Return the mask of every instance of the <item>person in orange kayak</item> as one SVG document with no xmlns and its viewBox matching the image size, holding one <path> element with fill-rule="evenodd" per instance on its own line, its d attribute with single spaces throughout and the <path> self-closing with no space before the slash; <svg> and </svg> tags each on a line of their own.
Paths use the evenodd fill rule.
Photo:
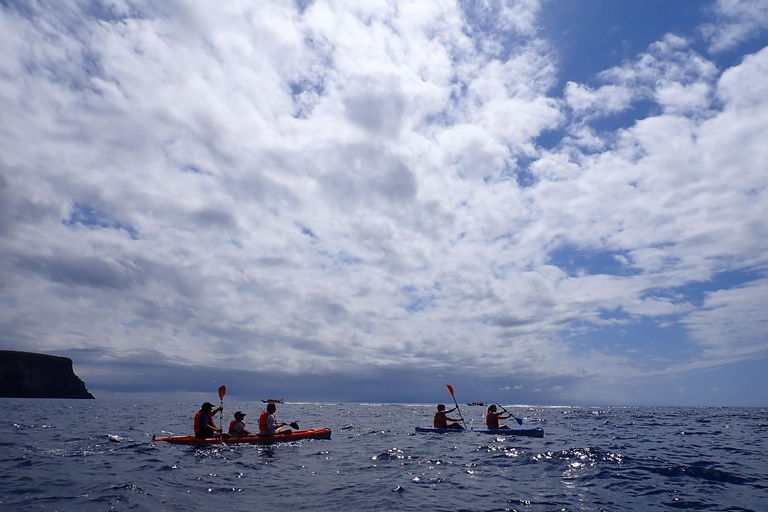
<svg viewBox="0 0 768 512">
<path fill-rule="evenodd" d="M 446 410 L 445 405 L 443 404 L 437 404 L 437 411 L 434 416 L 434 427 L 437 428 L 464 429 L 461 425 L 457 423 L 460 419 L 451 418 L 447 416 L 447 413 L 451 412 L 457 409 L 458 405 L 453 408 Z M 454 422 L 449 424 L 448 421 Z"/>
<path fill-rule="evenodd" d="M 238 411 L 233 414 L 235 419 L 230 422 L 229 429 L 229 433 L 233 438 L 246 437 L 252 437 L 258 435 L 248 431 L 245 427 L 244 418 L 246 414 L 240 411 Z"/>
<path fill-rule="evenodd" d="M 223 433 L 223 429 L 217 427 L 213 420 L 213 416 L 218 412 L 223 410 L 223 406 L 213 409 L 213 404 L 209 402 L 202 403 L 202 405 L 200 410 L 195 414 L 194 421 L 194 433 L 196 438 L 212 438 L 218 435 L 222 437 L 230 437 L 228 433 Z"/>
<path fill-rule="evenodd" d="M 276 407 L 275 403 L 269 403 L 265 411 L 261 413 L 259 421 L 260 436 L 272 436 L 276 434 L 289 434 L 292 432 L 290 428 L 283 428 L 287 423 L 277 422 L 275 417 Z"/>
<path fill-rule="evenodd" d="M 499 425 L 499 419 L 506 419 L 511 417 L 511 413 L 501 413 L 497 412 L 497 407 L 494 403 L 488 406 L 486 417 L 486 425 L 488 429 L 507 429 L 511 428 L 507 425 Z"/>
</svg>

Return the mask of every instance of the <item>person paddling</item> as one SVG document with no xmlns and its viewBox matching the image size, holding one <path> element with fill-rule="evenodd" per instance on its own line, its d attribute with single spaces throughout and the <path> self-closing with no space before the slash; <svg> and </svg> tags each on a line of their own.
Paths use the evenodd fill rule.
<svg viewBox="0 0 768 512">
<path fill-rule="evenodd" d="M 259 421 L 260 436 L 272 436 L 278 434 L 289 434 L 292 432 L 290 428 L 283 428 L 288 423 L 277 422 L 275 417 L 276 407 L 275 403 L 269 403 L 265 411 L 261 413 Z"/>
<path fill-rule="evenodd" d="M 455 429 L 464 429 L 459 423 L 457 423 L 460 419 L 451 418 L 447 416 L 447 413 L 451 412 L 457 409 L 458 405 L 453 408 L 446 410 L 446 406 L 443 404 L 437 404 L 437 411 L 434 417 L 434 427 L 439 428 L 448 429 L 446 428 Z M 449 424 L 448 421 L 454 422 Z"/>
<path fill-rule="evenodd" d="M 234 438 L 248 437 L 252 437 L 257 435 L 247 430 L 245 426 L 244 418 L 246 414 L 240 411 L 238 411 L 233 414 L 235 419 L 230 422 L 229 429 L 229 434 Z"/>
<path fill-rule="evenodd" d="M 497 429 L 507 429 L 511 428 L 507 425 L 499 425 L 499 419 L 506 419 L 511 417 L 511 413 L 501 413 L 497 412 L 497 408 L 495 404 L 488 405 L 486 416 L 486 425 L 488 429 L 496 430 Z"/>
<path fill-rule="evenodd" d="M 227 433 L 223 433 L 223 429 L 216 426 L 213 420 L 214 415 L 218 412 L 223 410 L 223 406 L 213 409 L 213 404 L 209 402 L 202 403 L 202 405 L 200 410 L 195 414 L 194 421 L 194 433 L 196 438 L 213 438 L 219 435 L 226 438 L 231 436 Z"/>
</svg>

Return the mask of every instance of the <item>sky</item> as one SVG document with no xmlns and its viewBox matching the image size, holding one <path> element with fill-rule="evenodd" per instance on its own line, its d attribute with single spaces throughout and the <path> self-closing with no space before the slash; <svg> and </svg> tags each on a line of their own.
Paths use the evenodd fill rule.
<svg viewBox="0 0 768 512">
<path fill-rule="evenodd" d="M 678 1 L 548 0 L 294 0 L 212 2 L 205 0 L 0 0 L 0 348 L 67 356 L 94 395 L 195 393 L 213 400 L 221 383 L 231 396 L 259 399 L 451 403 L 450 383 L 457 400 L 549 405 L 768 405 L 768 73 L 768 4 L 763 0 Z"/>
</svg>

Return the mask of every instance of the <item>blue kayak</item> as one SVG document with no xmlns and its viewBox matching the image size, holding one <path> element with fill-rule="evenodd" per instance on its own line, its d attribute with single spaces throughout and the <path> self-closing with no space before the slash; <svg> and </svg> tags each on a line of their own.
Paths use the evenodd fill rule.
<svg viewBox="0 0 768 512">
<path fill-rule="evenodd" d="M 463 433 L 468 431 L 464 429 L 438 428 L 434 427 L 424 427 L 420 426 L 415 428 L 416 432 L 440 433 Z"/>
<path fill-rule="evenodd" d="M 477 429 L 472 431 L 485 434 L 521 436 L 543 438 L 544 436 L 544 430 L 538 426 L 534 428 L 520 429 Z"/>
<path fill-rule="evenodd" d="M 539 427 L 524 429 L 472 429 L 468 430 L 460 429 L 438 428 L 432 427 L 421 427 L 416 427 L 416 432 L 427 433 L 454 433 L 471 432 L 487 434 L 532 437 L 543 438 L 544 434 L 544 430 Z"/>
</svg>

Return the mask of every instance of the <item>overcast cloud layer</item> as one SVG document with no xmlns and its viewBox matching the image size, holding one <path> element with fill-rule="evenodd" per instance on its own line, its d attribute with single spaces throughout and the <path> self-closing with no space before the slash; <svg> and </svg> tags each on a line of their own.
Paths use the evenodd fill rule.
<svg viewBox="0 0 768 512">
<path fill-rule="evenodd" d="M 722 369 L 750 363 L 755 385 L 765 390 L 768 320 L 768 47 L 741 56 L 725 68 L 716 59 L 768 30 L 766 2 L 723 1 L 707 5 L 708 21 L 687 34 L 666 34 L 640 53 L 598 73 L 590 83 L 563 82 L 555 43 L 542 37 L 540 2 L 359 1 L 26 1 L 0 0 L 0 348 L 71 355 L 85 381 L 105 388 L 141 388 L 156 367 L 167 373 L 201 367 L 317 376 L 344 383 L 369 375 L 455 385 L 494 375 L 493 392 L 519 402 L 674 402 L 643 383 L 680 379 L 701 389 L 692 402 L 729 385 Z M 188 374 L 176 389 L 199 386 Z"/>
</svg>

